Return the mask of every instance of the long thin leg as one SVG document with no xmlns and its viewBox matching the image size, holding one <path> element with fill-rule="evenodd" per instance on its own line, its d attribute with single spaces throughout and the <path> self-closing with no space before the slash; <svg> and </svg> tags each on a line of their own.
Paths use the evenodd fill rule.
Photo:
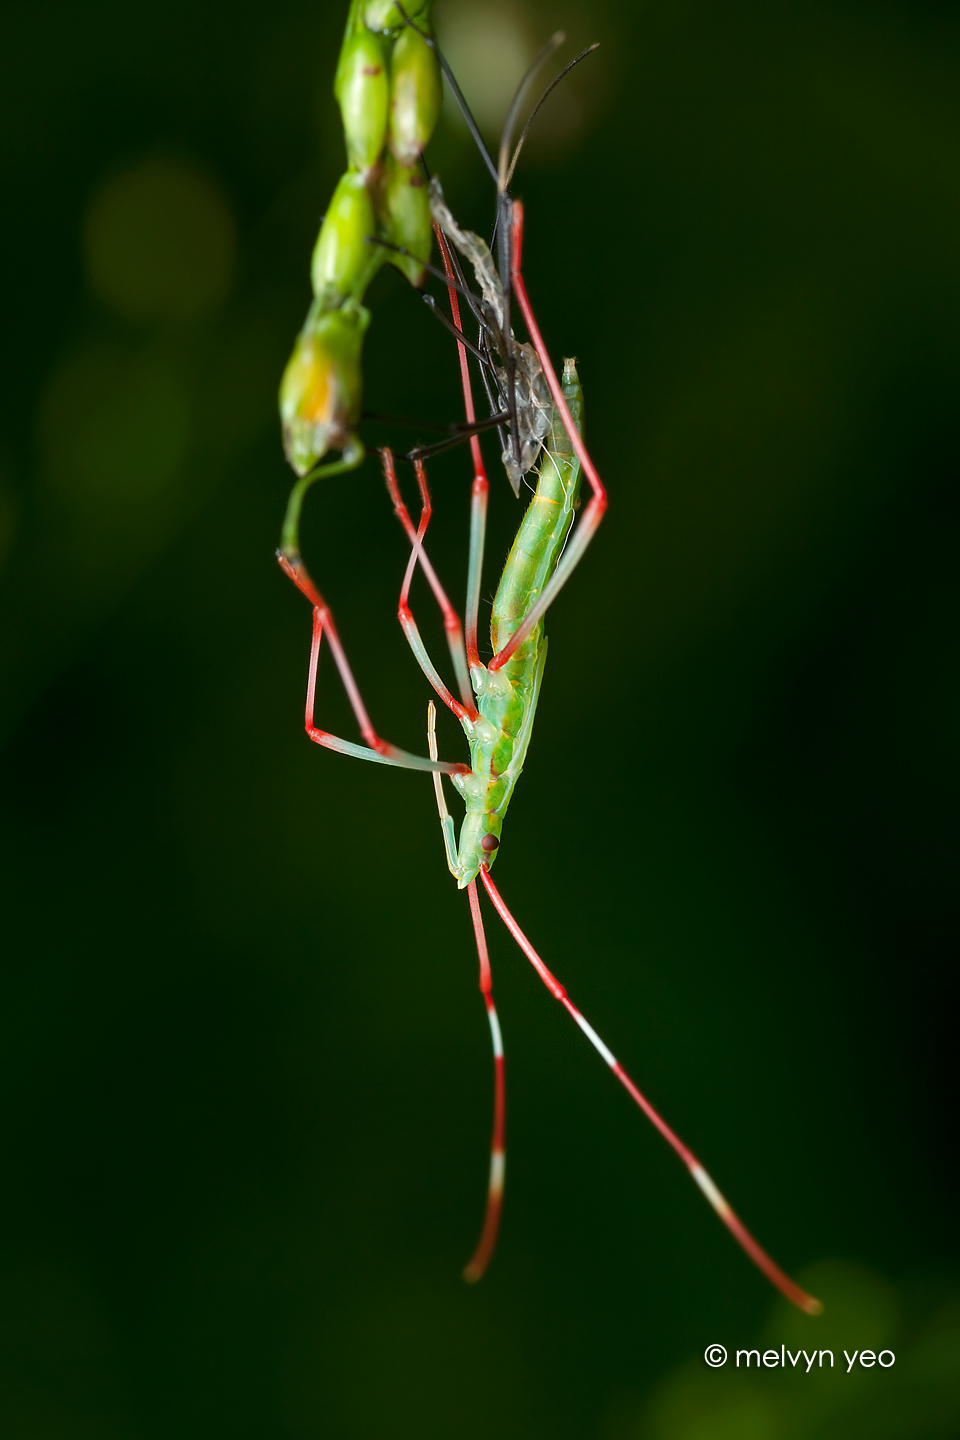
<svg viewBox="0 0 960 1440">
<path fill-rule="evenodd" d="M 474 720 L 478 714 L 469 677 L 460 621 L 423 548 L 423 542 L 432 513 L 432 505 L 422 462 L 414 461 L 421 500 L 421 515 L 419 527 L 415 530 L 399 490 L 392 452 L 386 447 L 380 451 L 386 484 L 397 515 L 411 544 L 411 552 L 403 582 L 398 610 L 398 615 L 408 641 L 426 676 L 444 702 L 460 718 L 465 714 Z M 442 612 L 447 640 L 463 703 L 459 706 L 446 690 L 427 654 L 409 606 L 409 592 L 414 570 L 418 560 Z"/>
<path fill-rule="evenodd" d="M 495 428 L 502 432 L 503 423 L 509 420 L 509 411 L 492 412 L 486 419 L 476 420 L 472 423 L 462 422 L 447 427 L 448 438 L 436 443 L 416 446 L 407 453 L 406 458 L 414 461 L 418 459 L 425 461 L 459 446 L 480 434 Z"/>
<path fill-rule="evenodd" d="M 380 738 L 373 728 L 335 627 L 331 611 L 315 586 L 298 554 L 291 558 L 278 550 L 277 557 L 282 569 L 314 606 L 314 618 L 305 713 L 305 727 L 311 740 L 325 747 L 353 757 L 403 768 L 452 774 L 470 773 L 469 766 L 462 763 L 436 761 L 409 753 Z M 362 746 L 342 739 L 322 730 L 314 724 L 314 711 L 317 670 L 324 629 L 342 681 L 366 745 Z"/>
<path fill-rule="evenodd" d="M 747 1254 L 767 1277 L 789 1300 L 811 1315 L 819 1314 L 823 1308 L 821 1302 L 798 1287 L 775 1263 L 746 1229 L 695 1156 L 666 1123 L 638 1088 L 608 1048 L 569 998 L 564 988 L 552 974 L 525 935 L 504 902 L 486 869 L 481 867 L 480 874 L 491 900 L 511 934 L 553 996 L 561 1003 L 631 1097 L 686 1165 L 692 1177 L 715 1211 Z"/>
<path fill-rule="evenodd" d="M 574 423 L 529 302 L 520 268 L 522 239 L 523 212 L 521 202 L 514 202 L 512 214 L 511 283 L 553 399 L 563 419 L 568 435 L 592 490 L 591 498 L 582 516 L 574 527 L 557 568 L 541 594 L 507 642 L 491 661 L 489 668 L 494 671 L 503 667 L 549 607 L 578 564 L 598 527 L 607 505 L 606 491 Z"/>
<path fill-rule="evenodd" d="M 472 489 L 470 539 L 465 629 L 467 659 L 470 668 L 480 667 L 477 639 L 478 618 L 488 498 L 488 481 L 485 470 L 478 435 L 472 435 L 470 445 L 474 468 L 474 479 Z M 462 328 L 455 274 L 446 240 L 438 225 L 434 227 L 448 280 L 448 293 L 455 329 L 462 334 Z M 476 422 L 466 347 L 458 342 L 466 418 L 470 425 Z"/>
<path fill-rule="evenodd" d="M 434 771 L 432 776 L 442 832 L 448 868 L 455 879 L 459 879 L 459 861 L 454 820 L 447 806 L 442 785 L 442 776 L 438 771 Z M 432 761 L 439 759 L 436 738 L 436 708 L 432 700 L 428 702 L 428 753 Z"/>
<path fill-rule="evenodd" d="M 485 1217 L 476 1250 L 462 1273 L 468 1282 L 478 1281 L 485 1271 L 496 1245 L 502 1207 L 505 1172 L 505 1088 L 504 1061 L 501 1032 L 492 994 L 492 977 L 475 880 L 467 886 L 480 966 L 480 988 L 485 1001 L 492 1042 L 495 1085 L 494 1112 L 491 1142 L 490 1167 Z"/>
<path fill-rule="evenodd" d="M 467 886 L 480 967 L 480 988 L 484 997 L 491 1034 L 494 1064 L 494 1115 L 491 1142 L 490 1166 L 485 1217 L 476 1249 L 464 1272 L 464 1278 L 471 1282 L 478 1280 L 485 1271 L 496 1244 L 501 1212 L 505 1171 L 505 1083 L 502 1039 L 498 1018 L 492 996 L 492 980 L 484 929 L 474 880 Z M 456 878 L 458 858 L 454 824 L 443 794 L 442 776 L 434 771 L 433 779 L 443 835 L 448 867 Z M 431 700 L 428 705 L 428 750 L 432 760 L 437 758 L 435 725 L 437 708 Z"/>
</svg>

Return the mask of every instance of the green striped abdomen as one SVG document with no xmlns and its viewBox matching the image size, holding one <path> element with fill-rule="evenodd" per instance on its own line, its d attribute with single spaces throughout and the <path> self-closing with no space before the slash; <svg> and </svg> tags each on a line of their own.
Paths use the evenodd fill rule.
<svg viewBox="0 0 960 1440">
<path fill-rule="evenodd" d="M 501 669 L 492 671 L 481 665 L 471 672 L 481 718 L 466 729 L 471 749 L 471 775 L 453 778 L 467 805 L 458 850 L 458 881 L 461 889 L 476 876 L 481 864 L 492 865 L 499 842 L 503 819 L 522 767 L 531 734 L 546 655 L 547 642 L 542 618 Z M 555 413 L 542 458 L 536 489 L 507 558 L 493 606 L 491 621 L 491 641 L 495 655 L 507 643 L 553 574 L 571 526 L 579 494 L 580 468 L 561 418 Z M 564 360 L 563 393 L 579 430 L 583 403 L 574 360 Z"/>
</svg>

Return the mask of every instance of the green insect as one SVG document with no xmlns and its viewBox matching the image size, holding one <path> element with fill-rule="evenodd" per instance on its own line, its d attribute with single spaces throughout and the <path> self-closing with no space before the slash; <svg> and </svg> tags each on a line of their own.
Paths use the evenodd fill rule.
<svg viewBox="0 0 960 1440">
<path fill-rule="evenodd" d="M 521 950 L 632 1098 L 684 1162 L 701 1191 L 752 1260 L 788 1298 L 812 1315 L 822 1307 L 779 1268 L 747 1231 L 698 1161 L 649 1103 L 540 958 L 501 897 L 490 873 L 500 847 L 503 822 L 529 746 L 546 663 L 545 612 L 572 573 L 594 535 L 606 508 L 606 491 L 582 441 L 582 395 L 575 360 L 567 359 L 558 380 L 531 309 L 521 271 L 522 207 L 509 196 L 509 184 L 526 129 L 512 152 L 512 138 L 526 80 L 563 37 L 554 37 L 532 66 L 510 109 L 495 166 L 428 29 L 429 2 L 409 17 L 400 4 L 353 0 L 336 83 L 351 165 L 338 186 L 313 257 L 314 301 L 280 389 L 287 456 L 300 477 L 291 492 L 278 559 L 313 607 L 313 632 L 307 689 L 306 730 L 312 741 L 364 760 L 432 772 L 449 870 L 468 894 L 494 1054 L 495 1098 L 487 1204 L 480 1240 L 464 1275 L 478 1280 L 493 1253 L 501 1214 L 505 1161 L 503 1052 L 477 884 L 478 880 Z M 411 755 L 382 739 L 372 726 L 326 603 L 298 553 L 298 524 L 304 493 L 317 479 L 357 468 L 365 453 L 354 429 L 360 413 L 361 345 L 370 317 L 360 301 L 373 273 L 386 258 L 418 285 L 428 272 L 445 278 L 463 378 L 466 422 L 453 439 L 470 438 L 473 479 L 465 621 L 462 625 L 423 548 L 432 510 L 424 463 L 431 450 L 413 450 L 422 511 L 416 527 L 402 499 L 391 452 L 381 451 L 387 488 L 411 546 L 397 613 L 413 654 L 434 691 L 459 720 L 469 744 L 470 763 L 439 760 L 433 701 L 428 708 L 428 756 Z M 457 226 L 436 183 L 414 185 L 413 174 L 436 118 L 441 66 L 461 106 L 497 188 L 496 256 L 481 238 Z M 477 635 L 489 487 L 477 432 L 491 426 L 500 430 L 505 473 L 516 493 L 523 475 L 535 473 L 536 485 L 504 566 L 492 608 L 489 663 L 480 659 Z M 317 665 L 325 633 L 365 743 L 335 737 L 314 724 Z M 459 694 L 449 691 L 424 646 L 408 600 L 412 578 L 419 565 L 440 607 Z M 475 420 L 468 356 L 477 362 L 490 404 L 490 420 Z M 459 839 L 441 787 L 446 774 L 466 805 Z M 429 262 L 430 223 L 437 237 L 445 269 L 435 272 Z M 468 338 L 460 318 L 463 301 L 476 323 L 477 341 Z M 521 315 L 530 341 L 514 338 L 513 309 Z M 580 512 L 581 475 L 587 478 L 590 497 Z M 339 450 L 341 459 L 319 463 L 330 448 Z M 461 260 L 473 270 L 475 289 L 468 283 Z"/>
</svg>

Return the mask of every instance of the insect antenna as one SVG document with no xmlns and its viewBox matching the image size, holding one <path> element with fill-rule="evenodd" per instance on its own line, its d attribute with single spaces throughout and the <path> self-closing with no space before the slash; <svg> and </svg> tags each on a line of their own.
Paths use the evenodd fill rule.
<svg viewBox="0 0 960 1440">
<path fill-rule="evenodd" d="M 584 57 L 599 46 L 595 43 L 584 50 L 559 73 L 543 93 L 528 118 L 511 159 L 510 148 L 513 132 L 526 89 L 536 72 L 566 39 L 564 32 L 558 30 L 542 47 L 528 67 L 512 99 L 502 133 L 498 156 L 498 205 L 491 246 L 496 242 L 504 307 L 504 328 L 507 335 L 511 334 L 511 312 L 513 264 L 511 253 L 512 226 L 511 222 L 512 204 L 508 191 L 521 149 L 534 119 L 545 101 L 560 82 Z M 516 414 L 516 356 L 512 350 L 505 358 L 508 394 L 507 399 L 511 413 L 513 454 L 518 470 L 521 462 L 519 431 Z"/>
<path fill-rule="evenodd" d="M 545 62 L 566 40 L 564 31 L 556 31 L 540 49 L 526 70 L 512 98 L 501 137 L 498 158 L 497 184 L 499 193 L 504 196 L 508 183 L 508 160 L 513 131 L 521 104 L 528 85 L 538 70 Z"/>
<path fill-rule="evenodd" d="M 511 289 L 510 225 L 503 223 L 508 216 L 510 201 L 507 192 L 507 173 L 511 139 L 520 106 L 529 83 L 539 68 L 566 39 L 564 31 L 557 31 L 539 50 L 525 72 L 515 92 L 508 110 L 499 146 L 497 179 L 498 199 L 497 212 L 498 242 L 497 249 L 503 298 L 505 335 L 511 334 Z M 521 458 L 516 399 L 516 357 L 512 350 L 505 358 L 508 386 L 508 406 L 511 412 L 512 442 L 515 463 L 519 469 Z"/>
<path fill-rule="evenodd" d="M 515 148 L 512 159 L 506 174 L 504 183 L 505 189 L 510 185 L 522 147 L 533 122 L 545 102 L 553 91 L 573 68 L 581 62 L 588 55 L 599 48 L 599 42 L 594 42 L 584 50 L 564 67 L 543 93 L 529 116 Z"/>
</svg>

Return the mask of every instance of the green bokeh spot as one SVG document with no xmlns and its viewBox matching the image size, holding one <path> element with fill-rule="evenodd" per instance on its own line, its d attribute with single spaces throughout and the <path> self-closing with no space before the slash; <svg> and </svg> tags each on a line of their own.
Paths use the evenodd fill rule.
<svg viewBox="0 0 960 1440">
<path fill-rule="evenodd" d="M 85 251 L 88 276 L 94 291 L 109 308 L 125 319 L 143 322 L 185 322 L 205 315 L 222 303 L 230 289 L 234 258 L 234 225 L 228 206 L 210 179 L 181 160 L 154 159 L 111 177 L 92 198 L 85 220 Z"/>
</svg>

